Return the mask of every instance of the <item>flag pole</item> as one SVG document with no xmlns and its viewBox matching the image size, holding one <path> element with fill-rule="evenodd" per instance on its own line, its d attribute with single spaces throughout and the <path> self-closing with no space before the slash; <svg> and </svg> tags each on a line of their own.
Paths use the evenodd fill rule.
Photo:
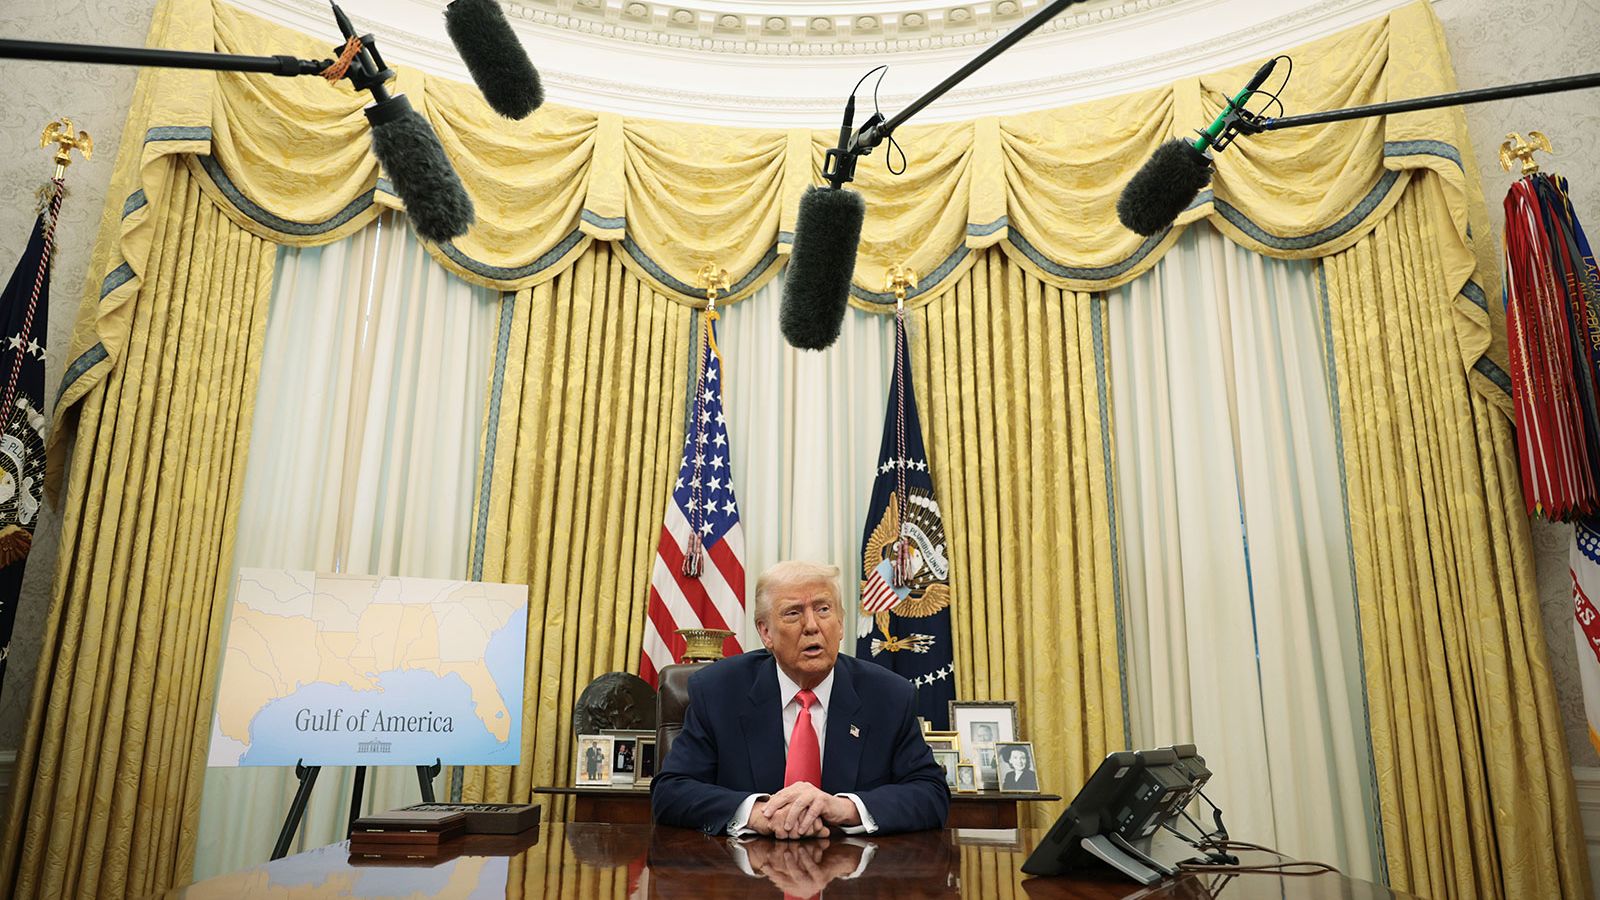
<svg viewBox="0 0 1600 900">
<path fill-rule="evenodd" d="M 48 189 L 41 258 L 28 301 L 21 334 L 30 335 L 40 296 L 47 278 L 54 246 L 54 233 L 63 199 L 65 174 L 73 159 L 74 149 L 86 160 L 92 159 L 93 141 L 88 132 L 75 129 L 71 118 L 63 117 L 47 124 L 41 132 L 40 148 L 55 145 L 53 174 Z M 19 349 L 7 378 L 5 392 L 0 402 L 0 433 L 15 414 L 15 394 L 26 349 Z"/>
<path fill-rule="evenodd" d="M 886 274 L 886 287 L 894 292 L 896 299 L 896 319 L 895 388 L 893 394 L 897 398 L 896 419 L 898 468 L 896 497 L 899 532 L 895 543 L 892 585 L 897 588 L 909 586 L 911 578 L 911 567 L 906 479 L 904 464 L 907 455 L 905 427 L 905 300 L 909 289 L 917 285 L 916 273 L 903 263 L 890 266 Z"/>
</svg>

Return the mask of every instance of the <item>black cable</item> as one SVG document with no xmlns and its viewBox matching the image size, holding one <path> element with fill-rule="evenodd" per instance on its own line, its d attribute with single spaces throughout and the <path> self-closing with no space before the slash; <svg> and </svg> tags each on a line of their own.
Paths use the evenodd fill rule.
<svg viewBox="0 0 1600 900">
<path fill-rule="evenodd" d="M 885 161 L 887 170 L 894 176 L 904 175 L 908 168 L 908 158 L 903 148 L 891 133 L 887 137 L 888 144 Z M 879 98 L 879 93 L 883 81 L 886 76 L 887 63 L 873 70 L 863 77 L 862 82 L 873 73 L 881 70 L 885 71 L 875 84 L 873 93 L 874 111 L 874 119 L 881 122 L 883 118 Z M 902 162 L 898 170 L 894 166 L 891 154 L 896 152 L 901 156 Z"/>
<path fill-rule="evenodd" d="M 860 78 L 856 86 L 852 89 L 851 96 L 854 97 L 858 92 L 862 84 L 875 73 L 882 72 L 886 75 L 888 64 L 882 64 L 870 70 Z M 878 105 L 878 89 L 882 81 L 884 76 L 881 74 L 879 80 L 874 89 L 874 106 L 876 112 Z"/>
</svg>

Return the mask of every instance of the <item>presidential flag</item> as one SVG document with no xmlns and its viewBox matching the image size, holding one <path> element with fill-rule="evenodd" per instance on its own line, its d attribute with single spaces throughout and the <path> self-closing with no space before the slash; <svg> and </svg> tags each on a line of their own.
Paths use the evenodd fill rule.
<svg viewBox="0 0 1600 900">
<path fill-rule="evenodd" d="M 0 686 L 4 678 L 25 565 L 40 510 L 45 467 L 44 378 L 50 263 L 54 226 L 61 200 L 61 184 L 55 181 L 48 209 L 38 217 L 25 251 L 0 297 L 0 379 L 4 379 L 0 403 Z"/>
<path fill-rule="evenodd" d="M 1600 600 L 1600 520 L 1589 519 L 1576 522 L 1569 558 L 1569 566 L 1574 614 L 1573 632 L 1577 647 L 1577 666 L 1581 684 L 1590 741 L 1600 753 L 1600 611 L 1596 605 Z"/>
<path fill-rule="evenodd" d="M 924 448 L 911 377 L 903 312 L 896 315 L 895 371 L 888 402 L 874 488 L 864 530 L 859 590 L 861 603 L 856 656 L 881 664 L 909 679 L 916 689 L 918 713 L 937 730 L 948 730 L 948 702 L 955 699 L 950 609 L 949 569 L 944 528 Z"/>
<path fill-rule="evenodd" d="M 716 343 L 716 311 L 707 311 L 699 355 L 699 373 L 681 463 L 662 527 L 651 583 L 640 675 L 654 687 L 659 670 L 681 660 L 686 642 L 674 632 L 681 628 L 723 629 L 735 633 L 724 641 L 725 656 L 743 652 L 737 635 L 744 618 L 744 543 L 732 478 L 721 385 L 722 361 Z"/>
</svg>

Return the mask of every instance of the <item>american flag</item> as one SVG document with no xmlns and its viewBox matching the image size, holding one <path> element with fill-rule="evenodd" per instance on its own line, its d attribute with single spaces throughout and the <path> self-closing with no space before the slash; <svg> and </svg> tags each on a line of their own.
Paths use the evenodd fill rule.
<svg viewBox="0 0 1600 900">
<path fill-rule="evenodd" d="M 744 541 L 733 487 L 721 385 L 722 362 L 716 345 L 715 312 L 707 315 L 701 351 L 700 372 L 681 465 L 663 523 L 652 577 L 640 675 L 654 687 L 659 670 L 680 660 L 686 645 L 674 632 L 680 628 L 726 629 L 737 634 L 744 617 Z M 702 555 L 698 575 L 685 575 L 685 556 L 696 551 L 691 538 L 697 534 Z M 736 635 L 724 641 L 725 656 L 743 652 Z"/>
</svg>

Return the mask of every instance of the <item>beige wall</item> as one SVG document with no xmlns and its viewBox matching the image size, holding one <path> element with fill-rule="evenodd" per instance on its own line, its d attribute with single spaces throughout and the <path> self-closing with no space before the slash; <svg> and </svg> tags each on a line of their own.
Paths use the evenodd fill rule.
<svg viewBox="0 0 1600 900">
<path fill-rule="evenodd" d="M 0 110 L 5 110 L 4 128 L 0 128 L 0 268 L 8 273 L 24 244 L 32 219 L 32 193 L 49 175 L 48 155 L 36 147 L 39 129 L 53 116 L 68 115 L 93 135 L 104 154 L 72 168 L 60 229 L 50 322 L 49 387 L 52 393 L 63 369 L 66 339 L 71 327 L 134 78 L 132 69 L 0 61 Z M 1445 24 L 1461 85 L 1465 88 L 1569 74 L 1596 67 L 1593 47 L 1600 36 L 1600 0 L 1438 0 L 1435 7 Z M 1506 131 L 1545 130 L 1559 153 L 1551 168 L 1574 178 L 1576 207 L 1600 236 L 1600 173 L 1592 169 L 1600 159 L 1600 90 L 1470 106 L 1467 113 L 1498 243 L 1499 203 L 1511 178 L 1499 170 L 1495 153 Z M 8 37 L 141 45 L 155 0 L 4 0 L 0 29 Z M 1569 528 L 1539 525 L 1534 534 L 1551 661 L 1575 764 L 1600 765 L 1585 737 L 1566 582 L 1566 550 Z M 0 698 L 0 753 L 17 747 L 31 689 L 57 543 L 56 511 L 47 505 L 25 584 L 6 683 Z"/>
</svg>

